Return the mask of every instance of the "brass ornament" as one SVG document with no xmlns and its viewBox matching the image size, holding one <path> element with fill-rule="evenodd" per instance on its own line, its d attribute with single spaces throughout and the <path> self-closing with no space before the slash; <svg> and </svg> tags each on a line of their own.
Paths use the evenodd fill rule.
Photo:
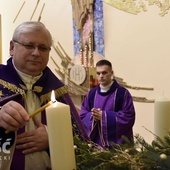
<svg viewBox="0 0 170 170">
<path fill-rule="evenodd" d="M 110 5 L 113 6 L 113 7 L 123 11 L 129 13 L 136 15 L 141 12 L 145 12 L 147 11 L 147 7 L 152 5 L 156 5 L 160 10 L 160 11 L 159 15 L 161 16 L 165 16 L 168 12 L 170 8 L 170 4 L 169 0 L 161 0 L 163 1 L 159 0 L 103 0 L 104 3 L 105 1 L 105 3 Z"/>
</svg>

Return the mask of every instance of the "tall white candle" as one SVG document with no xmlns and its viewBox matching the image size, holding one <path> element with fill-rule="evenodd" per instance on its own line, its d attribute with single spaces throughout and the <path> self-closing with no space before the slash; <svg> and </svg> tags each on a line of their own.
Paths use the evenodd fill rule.
<svg viewBox="0 0 170 170">
<path fill-rule="evenodd" d="M 154 111 L 154 133 L 158 136 L 162 138 L 164 138 L 167 134 L 170 129 L 170 99 L 162 98 L 155 100 Z"/>
<path fill-rule="evenodd" d="M 73 138 L 72 128 L 71 121 L 70 108 L 68 105 L 58 102 L 56 102 L 49 106 L 46 110 L 47 123 L 49 138 L 50 153 L 52 168 L 52 170 L 76 170 L 76 165 L 74 149 Z"/>
</svg>

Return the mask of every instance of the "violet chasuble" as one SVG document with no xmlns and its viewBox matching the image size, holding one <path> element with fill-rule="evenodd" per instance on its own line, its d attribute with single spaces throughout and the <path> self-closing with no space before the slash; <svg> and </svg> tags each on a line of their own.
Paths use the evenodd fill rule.
<svg viewBox="0 0 170 170">
<path fill-rule="evenodd" d="M 32 87 L 32 91 L 39 97 L 41 104 L 42 105 L 46 104 L 47 102 L 51 100 L 51 91 L 54 90 L 55 92 L 57 102 L 58 101 L 69 105 L 71 110 L 71 112 L 73 132 L 74 135 L 78 135 L 82 140 L 88 140 L 88 137 L 82 124 L 76 109 L 68 93 L 67 92 L 67 88 L 51 71 L 48 67 L 46 67 L 43 72 L 42 76 L 35 83 Z M 10 100 L 13 100 L 20 103 L 20 104 L 24 106 L 25 105 L 25 101 L 24 100 L 26 96 L 27 89 L 24 83 L 21 79 L 14 67 L 12 63 L 12 58 L 11 58 L 7 60 L 7 65 L 0 65 L 0 106 L 2 106 L 7 102 Z M 9 165 L 11 170 L 22 169 L 24 169 L 25 163 L 25 156 L 26 155 L 22 154 L 22 150 L 16 150 L 15 147 L 15 140 L 16 134 L 19 134 L 25 131 L 24 127 L 15 132 L 11 132 L 7 134 L 5 133 L 5 129 L 1 128 L 0 129 L 0 148 L 2 148 L 2 146 L 7 140 L 11 140 L 6 144 L 9 144 L 5 147 L 10 150 L 10 159 L 12 159 L 7 161 L 5 160 L 1 160 L 0 163 L 0 167 L 4 167 L 4 163 Z M 46 125 L 46 119 L 45 112 L 44 110 L 41 114 L 41 122 Z M 4 156 L 2 152 L 0 152 L 0 156 Z M 49 154 L 49 150 L 46 150 L 47 154 Z M 5 156 L 9 156 L 9 153 L 4 153 L 7 155 Z"/>
<path fill-rule="evenodd" d="M 91 90 L 87 95 L 83 102 L 81 109 L 80 117 L 84 123 L 88 135 L 92 141 L 98 144 L 103 147 L 108 147 L 110 142 L 118 143 L 122 143 L 123 141 L 122 135 L 123 136 L 125 136 L 131 140 L 133 139 L 133 132 L 132 128 L 134 124 L 135 118 L 135 111 L 133 103 L 132 97 L 128 90 L 118 84 L 116 80 L 114 80 L 113 84 L 107 92 L 100 92 L 100 86 L 98 86 Z M 92 116 L 91 111 L 92 108 L 100 108 L 101 111 L 102 109 L 102 120 L 100 121 L 95 121 Z"/>
</svg>

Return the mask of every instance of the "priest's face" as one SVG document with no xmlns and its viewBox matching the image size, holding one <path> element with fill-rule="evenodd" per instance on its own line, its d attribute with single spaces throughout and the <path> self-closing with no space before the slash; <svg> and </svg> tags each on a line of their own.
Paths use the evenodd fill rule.
<svg viewBox="0 0 170 170">
<path fill-rule="evenodd" d="M 109 85 L 112 81 L 113 74 L 113 70 L 107 65 L 102 65 L 104 66 L 97 66 L 96 69 L 96 73 L 99 84 L 104 85 L 102 86 L 106 86 Z"/>
<path fill-rule="evenodd" d="M 10 42 L 10 54 L 13 58 L 13 61 L 16 68 L 20 71 L 24 73 L 32 76 L 36 76 L 40 74 L 43 71 L 47 64 L 49 59 L 50 45 L 49 37 L 48 36 L 43 30 L 40 31 L 36 31 L 25 33 L 21 33 L 18 39 Z"/>
</svg>

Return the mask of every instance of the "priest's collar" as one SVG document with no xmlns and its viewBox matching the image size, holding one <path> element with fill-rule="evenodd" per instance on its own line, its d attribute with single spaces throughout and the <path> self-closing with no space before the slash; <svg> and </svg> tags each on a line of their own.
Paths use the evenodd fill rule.
<svg viewBox="0 0 170 170">
<path fill-rule="evenodd" d="M 33 84 L 44 74 L 42 72 L 40 75 L 36 76 L 31 76 L 22 72 L 17 69 L 13 61 L 12 59 L 12 61 L 13 65 L 18 74 L 27 87 L 27 89 L 31 89 Z"/>
<path fill-rule="evenodd" d="M 100 84 L 100 91 L 103 92 L 107 92 L 109 90 L 113 83 L 113 80 L 109 85 L 105 86 L 104 86 Z"/>
</svg>

